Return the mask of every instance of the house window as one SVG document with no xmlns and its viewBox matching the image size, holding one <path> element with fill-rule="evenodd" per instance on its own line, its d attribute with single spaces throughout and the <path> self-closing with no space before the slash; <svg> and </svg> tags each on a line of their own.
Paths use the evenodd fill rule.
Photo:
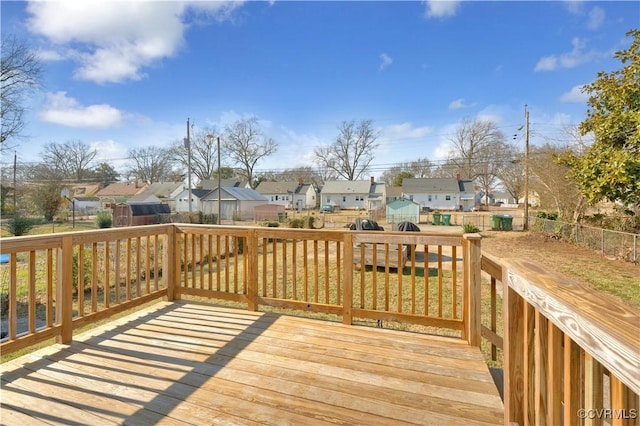
<svg viewBox="0 0 640 426">
<path fill-rule="evenodd" d="M 431 202 L 432 200 L 432 196 L 430 195 L 428 195 L 428 201 Z"/>
<path fill-rule="evenodd" d="M 343 200 L 341 201 L 346 202 L 346 196 L 343 196 Z"/>
<path fill-rule="evenodd" d="M 451 196 L 450 195 L 446 195 L 445 198 L 448 202 L 449 201 L 451 200 Z"/>
</svg>

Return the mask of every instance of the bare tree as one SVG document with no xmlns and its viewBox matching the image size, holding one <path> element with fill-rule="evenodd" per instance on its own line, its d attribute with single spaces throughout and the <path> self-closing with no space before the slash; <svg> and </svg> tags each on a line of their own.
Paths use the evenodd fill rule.
<svg viewBox="0 0 640 426">
<path fill-rule="evenodd" d="M 322 168 L 334 171 L 339 176 L 350 181 L 357 180 L 365 174 L 374 158 L 374 150 L 380 145 L 376 142 L 379 135 L 379 131 L 373 130 L 372 120 L 363 120 L 357 123 L 353 120 L 343 122 L 338 126 L 339 134 L 333 144 L 315 149 L 314 153 Z"/>
<path fill-rule="evenodd" d="M 300 178 L 305 183 L 310 183 L 320 187 L 323 181 L 320 175 L 311 166 L 306 166 L 290 169 L 286 169 L 282 171 L 268 171 L 260 174 L 259 179 L 261 181 L 297 182 Z"/>
<path fill-rule="evenodd" d="M 483 163 L 487 161 L 487 151 L 491 152 L 495 152 L 492 147 L 504 142 L 504 134 L 499 130 L 494 122 L 486 120 L 477 120 L 465 119 L 457 129 L 455 133 L 450 139 L 453 145 L 453 148 L 450 154 L 450 161 L 458 167 L 458 172 L 461 178 L 473 180 L 482 174 L 486 174 L 487 167 Z"/>
<path fill-rule="evenodd" d="M 524 160 L 524 154 L 517 152 L 513 146 L 509 146 L 507 155 L 498 172 L 498 177 L 506 191 L 514 198 L 518 201 L 524 194 L 525 173 Z"/>
<path fill-rule="evenodd" d="M 588 205 L 586 200 L 575 183 L 568 178 L 568 166 L 562 164 L 556 160 L 567 152 L 568 147 L 561 147 L 548 144 L 540 147 L 532 147 L 529 157 L 530 189 L 538 196 L 541 208 L 557 211 L 559 219 L 569 221 L 576 221 L 580 219 Z"/>
<path fill-rule="evenodd" d="M 220 137 L 220 133 L 216 129 L 210 128 L 205 128 L 190 136 L 191 166 L 192 173 L 201 181 L 211 179 L 217 171 L 217 137 Z M 188 150 L 184 143 L 181 141 L 174 144 L 170 149 L 171 156 L 176 164 L 180 164 L 182 169 L 186 170 L 188 167 Z"/>
<path fill-rule="evenodd" d="M 160 182 L 164 181 L 171 180 L 174 174 L 172 170 L 172 159 L 170 151 L 168 149 L 152 146 L 143 148 L 131 150 L 128 155 L 133 164 L 128 173 L 135 178 L 148 183 Z"/>
<path fill-rule="evenodd" d="M 44 164 L 54 170 L 59 171 L 61 176 L 65 179 L 71 179 L 80 181 L 91 176 L 91 163 L 97 155 L 97 151 L 81 141 L 70 141 L 62 144 L 54 143 L 50 143 L 45 146 L 41 155 Z"/>
<path fill-rule="evenodd" d="M 239 120 L 225 129 L 225 133 L 223 147 L 227 157 L 230 161 L 241 168 L 241 176 L 247 180 L 253 189 L 257 186 L 254 177 L 254 171 L 256 166 L 260 160 L 271 155 L 277 151 L 278 145 L 274 140 L 263 135 L 256 117 L 246 118 Z"/>
<path fill-rule="evenodd" d="M 0 146 L 6 149 L 5 143 L 20 136 L 24 126 L 24 116 L 25 108 L 23 103 L 28 92 L 38 86 L 41 75 L 41 67 L 34 51 L 30 50 L 26 45 L 15 37 L 3 35 L 1 43 L 0 82 L 0 117 L 1 121 L 0 140 Z"/>
<path fill-rule="evenodd" d="M 418 159 L 408 162 L 399 163 L 393 166 L 382 174 L 381 179 L 386 185 L 392 185 L 399 175 L 403 174 L 403 177 L 424 178 L 432 177 L 435 169 L 433 164 L 428 158 L 416 158 Z"/>
</svg>

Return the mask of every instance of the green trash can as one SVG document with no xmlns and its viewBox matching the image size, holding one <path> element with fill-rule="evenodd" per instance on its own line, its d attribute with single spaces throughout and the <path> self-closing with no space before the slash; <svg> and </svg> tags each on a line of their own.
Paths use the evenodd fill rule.
<svg viewBox="0 0 640 426">
<path fill-rule="evenodd" d="M 433 213 L 433 225 L 440 225 L 440 221 L 441 215 L 440 213 Z"/>
<path fill-rule="evenodd" d="M 505 231 L 512 231 L 512 223 L 513 217 L 510 215 L 502 215 L 502 229 Z"/>
<path fill-rule="evenodd" d="M 450 225 L 451 215 L 452 214 L 444 214 L 442 215 L 443 225 L 448 226 Z"/>
<path fill-rule="evenodd" d="M 502 217 L 499 215 L 492 215 L 491 218 L 491 229 L 495 231 L 503 229 L 502 228 Z"/>
<path fill-rule="evenodd" d="M 285 221 L 286 216 L 286 212 L 279 212 L 277 213 L 278 217 L 278 222 L 280 223 L 284 223 Z"/>
</svg>

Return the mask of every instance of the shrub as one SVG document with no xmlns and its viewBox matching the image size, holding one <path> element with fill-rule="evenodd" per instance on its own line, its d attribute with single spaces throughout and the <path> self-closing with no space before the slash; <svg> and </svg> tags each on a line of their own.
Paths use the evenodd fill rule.
<svg viewBox="0 0 640 426">
<path fill-rule="evenodd" d="M 536 213 L 536 217 L 538 218 L 550 220 L 557 220 L 558 216 L 558 214 L 556 213 L 548 213 L 543 211 L 539 211 Z"/>
<path fill-rule="evenodd" d="M 279 223 L 276 221 L 266 221 L 262 223 L 262 226 L 267 227 L 279 227 Z"/>
<path fill-rule="evenodd" d="M 466 223 L 462 226 L 463 232 L 464 233 L 476 233 L 480 232 L 480 230 L 475 224 L 471 223 Z"/>
<path fill-rule="evenodd" d="M 113 220 L 111 214 L 103 211 L 104 212 L 98 212 L 96 216 L 96 221 L 98 228 L 111 228 L 113 224 Z"/>
<path fill-rule="evenodd" d="M 294 228 L 304 228 L 304 220 L 300 218 L 290 218 L 289 220 L 288 218 L 288 223 L 289 227 Z"/>
<path fill-rule="evenodd" d="M 14 215 L 8 222 L 8 232 L 15 236 L 21 236 L 26 234 L 34 227 L 35 223 L 31 219 L 24 217 L 20 215 Z"/>
<path fill-rule="evenodd" d="M 306 228 L 313 229 L 315 226 L 315 217 L 313 216 L 306 216 L 304 220 L 305 220 L 305 223 L 304 227 Z"/>
</svg>

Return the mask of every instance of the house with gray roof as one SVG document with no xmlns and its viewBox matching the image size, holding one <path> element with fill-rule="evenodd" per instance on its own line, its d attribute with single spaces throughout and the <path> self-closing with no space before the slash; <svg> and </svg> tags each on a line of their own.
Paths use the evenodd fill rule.
<svg viewBox="0 0 640 426">
<path fill-rule="evenodd" d="M 189 189 L 184 189 L 175 197 L 175 212 L 189 212 Z M 191 189 L 191 211 L 194 212 L 201 211 L 201 199 L 212 190 L 206 189 Z"/>
<path fill-rule="evenodd" d="M 247 183 L 244 183 L 239 180 L 235 178 L 230 178 L 226 179 L 221 179 L 221 187 L 249 187 Z M 209 179 L 205 180 L 201 180 L 197 186 L 198 189 L 215 189 L 218 187 L 218 183 L 217 179 Z"/>
<path fill-rule="evenodd" d="M 268 203 L 268 199 L 251 188 L 229 187 L 221 187 L 220 196 L 220 212 L 222 220 L 254 220 L 254 208 L 260 205 L 264 205 Z M 218 214 L 218 204 L 219 200 L 217 188 L 210 191 L 200 199 L 200 203 L 201 211 L 205 214 Z"/>
<path fill-rule="evenodd" d="M 260 183 L 256 189 L 257 192 L 267 197 L 269 204 L 281 205 L 286 209 L 290 209 L 303 210 L 316 208 L 317 204 L 317 192 L 316 187 L 312 184 L 306 184 L 300 179 L 296 182 L 274 182 L 264 181 Z"/>
<path fill-rule="evenodd" d="M 369 180 L 350 181 L 338 180 L 325 182 L 321 192 L 320 205 L 328 204 L 341 209 L 364 210 L 372 210 L 384 207 L 386 200 L 386 188 L 384 182 L 375 182 L 374 177 Z"/>
<path fill-rule="evenodd" d="M 132 197 L 128 200 L 138 203 L 161 202 L 170 206 L 171 210 L 175 210 L 176 198 L 185 188 L 185 184 L 182 182 L 154 182 L 143 192 Z"/>
<path fill-rule="evenodd" d="M 404 178 L 402 187 L 403 197 L 419 204 L 422 210 L 429 208 L 433 210 L 457 210 L 470 211 L 475 205 L 475 195 L 473 181 L 462 181 L 455 178 Z"/>
</svg>

